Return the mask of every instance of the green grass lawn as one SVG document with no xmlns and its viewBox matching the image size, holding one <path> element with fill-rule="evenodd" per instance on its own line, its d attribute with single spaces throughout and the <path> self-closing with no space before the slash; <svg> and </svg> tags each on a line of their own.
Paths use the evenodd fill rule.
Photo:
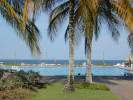
<svg viewBox="0 0 133 100">
<path fill-rule="evenodd" d="M 32 98 L 31 100 L 121 100 L 118 97 L 111 92 L 109 91 L 96 90 L 82 89 L 76 89 L 76 91 L 74 92 L 69 93 L 63 92 L 63 89 L 64 85 L 60 83 L 56 83 L 48 86 L 47 87 L 46 89 L 42 89 L 37 92 Z"/>
</svg>

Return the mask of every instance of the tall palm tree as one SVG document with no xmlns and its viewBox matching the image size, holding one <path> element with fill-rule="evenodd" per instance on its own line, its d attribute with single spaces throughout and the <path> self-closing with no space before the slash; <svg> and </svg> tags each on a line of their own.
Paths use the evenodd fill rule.
<svg viewBox="0 0 133 100">
<path fill-rule="evenodd" d="M 119 31 L 117 30 L 119 22 L 118 18 L 115 15 L 111 9 L 112 9 L 110 2 L 106 0 L 100 0 L 102 1 L 96 0 L 92 0 L 86 1 L 88 0 L 83 0 L 79 2 L 79 8 L 81 8 L 77 10 L 78 12 L 78 16 L 75 17 L 79 19 L 80 19 L 80 20 L 82 24 L 79 25 L 82 25 L 82 29 L 84 33 L 85 39 L 85 49 L 87 62 L 86 71 L 86 82 L 91 83 L 92 83 L 92 77 L 91 70 L 92 66 L 91 62 L 92 46 L 92 42 L 93 36 L 95 36 L 97 40 L 97 37 L 98 39 L 100 33 L 100 29 L 102 25 L 101 23 L 103 22 L 107 23 L 108 28 L 114 39 L 117 40 L 119 35 Z M 80 13 L 82 12 L 84 11 L 84 13 Z"/>
<path fill-rule="evenodd" d="M 86 47 L 87 63 L 86 78 L 86 82 L 92 83 L 91 66 L 91 49 L 92 45 L 93 33 L 97 36 L 99 32 L 97 31 L 100 27 L 98 23 L 100 17 L 104 17 L 108 23 L 108 25 L 114 39 L 117 40 L 119 35 L 119 32 L 117 26 L 119 25 L 120 19 L 123 20 L 124 23 L 129 30 L 129 32 L 133 33 L 132 32 L 133 30 L 133 23 L 132 12 L 133 10 L 131 4 L 132 3 L 131 0 L 92 0 L 86 1 L 88 0 L 83 0 L 79 3 L 82 4 L 83 4 L 84 10 L 84 12 L 87 12 L 84 16 L 84 19 L 83 19 L 85 23 L 84 24 L 86 28 L 85 29 L 85 33 L 86 33 L 85 37 L 86 37 L 85 41 Z M 130 33 L 129 38 L 129 44 L 132 48 L 131 41 L 132 34 L 131 35 Z M 91 18 L 87 17 L 92 15 Z M 86 15 L 88 13 L 88 16 Z M 107 7 L 104 7 L 105 6 Z M 86 8 L 86 11 L 85 10 Z M 83 18 L 83 15 L 82 16 Z M 94 29 L 96 30 L 93 30 Z"/>
<path fill-rule="evenodd" d="M 29 19 L 25 20 L 27 21 L 24 26 L 24 22 L 23 18 L 24 2 L 26 1 L 22 0 L 1 0 L 0 3 L 0 13 L 1 15 L 7 22 L 8 23 L 17 31 L 17 35 L 21 37 L 26 43 L 29 47 L 31 51 L 33 54 L 37 54 L 40 53 L 40 49 L 38 43 L 40 35 L 39 31 L 35 24 L 36 23 L 34 23 Z"/>
<path fill-rule="evenodd" d="M 69 2 L 69 25 L 68 25 L 69 27 L 68 32 L 69 30 L 68 34 L 69 32 L 69 51 L 70 49 L 69 54 L 69 64 L 68 71 L 69 69 L 68 77 L 68 81 L 65 87 L 66 90 L 70 91 L 74 91 L 73 82 L 73 77 L 74 79 L 73 74 L 74 58 L 74 31 L 75 27 L 74 20 L 74 12 L 75 0 L 69 0 L 70 4 Z M 25 0 L 24 9 L 23 16 L 24 26 L 27 21 L 28 17 L 28 4 L 29 6 L 32 1 L 33 5 L 33 23 L 37 12 L 41 10 L 44 10 L 45 7 L 45 10 L 48 10 L 53 7 L 54 4 L 55 6 L 56 2 L 59 2 L 57 3 L 64 1 L 62 0 L 58 1 L 59 0 L 41 0 L 38 2 L 37 0 L 33 0 L 33 3 L 32 0 Z M 51 33 L 49 30 L 49 34 Z"/>
<path fill-rule="evenodd" d="M 74 5 L 75 1 L 76 0 L 69 0 L 70 4 L 69 5 L 69 25 L 68 23 L 69 28 L 68 32 L 69 38 L 69 65 L 68 69 L 69 73 L 68 72 L 68 77 L 67 81 L 68 81 L 66 85 L 66 90 L 70 91 L 74 91 L 73 81 L 74 79 L 72 78 L 74 78 L 73 74 L 74 60 L 74 34 L 75 36 L 74 32 L 75 28 L 74 19 L 74 13 L 75 3 Z"/>
<path fill-rule="evenodd" d="M 74 20 L 74 12 L 75 4 L 75 0 L 68 0 L 70 1 L 66 2 L 62 5 L 61 6 L 63 7 L 59 7 L 55 8 L 51 13 L 50 18 L 49 22 L 50 21 L 48 32 L 48 34 L 50 37 L 52 41 L 53 39 L 56 34 L 51 34 L 53 33 L 57 32 L 56 31 L 57 26 L 56 25 L 58 22 L 59 20 L 59 23 L 64 16 L 62 15 L 65 15 L 67 12 L 69 17 L 69 22 L 68 27 L 69 27 L 68 31 L 69 49 L 69 60 L 68 73 L 67 82 L 65 86 L 65 90 L 68 91 L 74 91 L 74 85 L 73 87 L 74 78 L 73 74 L 74 60 L 74 36 L 75 27 Z M 67 6 L 67 9 L 64 9 L 64 6 Z"/>
<path fill-rule="evenodd" d="M 67 89 L 65 90 L 72 91 L 74 90 L 73 83 L 73 77 L 74 79 L 73 74 L 74 58 L 74 31 L 75 27 L 74 20 L 74 12 L 75 0 L 69 0 L 70 3 L 69 4 L 69 27 L 68 32 L 69 30 L 68 34 L 69 32 L 69 51 L 70 49 L 69 54 L 69 64 L 68 71 L 69 69 L 68 77 L 68 81 L 65 87 Z M 38 10 L 40 11 L 46 9 L 44 10 L 48 10 L 53 7 L 53 5 L 57 4 L 55 3 L 58 2 L 58 3 L 64 1 L 62 0 L 41 0 L 38 2 L 37 0 L 33 0 L 33 22 L 34 20 L 34 19 Z M 27 22 L 28 17 L 27 13 L 28 15 L 28 6 L 31 2 L 31 0 L 26 0 L 24 8 L 24 14 L 23 12 L 24 18 L 23 16 L 24 22 Z M 49 35 L 51 35 L 50 33 L 52 32 L 49 26 Z M 52 40 L 54 38 L 50 36 Z"/>
</svg>

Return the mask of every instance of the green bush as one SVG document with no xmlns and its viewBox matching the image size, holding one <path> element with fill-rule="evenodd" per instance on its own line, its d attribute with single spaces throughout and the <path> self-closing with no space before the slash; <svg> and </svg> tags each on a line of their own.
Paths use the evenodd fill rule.
<svg viewBox="0 0 133 100">
<path fill-rule="evenodd" d="M 18 77 L 13 77 L 11 78 L 5 79 L 1 79 L 0 82 L 0 91 L 7 90 L 9 90 L 22 87 L 24 86 L 24 84 L 20 79 L 19 81 Z"/>
<path fill-rule="evenodd" d="M 42 77 L 37 73 L 32 71 L 26 72 L 22 71 L 18 72 L 6 71 L 2 70 L 4 71 L 1 70 L 2 73 L 0 79 L 0 91 L 5 90 L 17 88 L 23 88 L 35 90 L 37 88 L 43 88 L 44 86 L 44 82 L 42 81 Z"/>
<path fill-rule="evenodd" d="M 42 80 L 42 78 L 38 73 L 31 71 L 27 72 L 21 71 L 20 72 L 8 70 L 0 70 L 0 100 L 30 100 L 28 99 L 24 99 L 30 96 L 27 95 L 31 94 L 29 93 L 34 91 L 35 93 L 37 90 L 37 88 L 42 88 L 46 85 L 45 84 Z"/>
<path fill-rule="evenodd" d="M 91 83 L 84 83 L 86 82 L 82 83 L 75 84 L 75 87 L 79 89 L 87 89 L 96 90 L 100 90 L 109 91 L 110 89 L 104 84 L 99 83 L 95 83 L 89 84 Z"/>
</svg>

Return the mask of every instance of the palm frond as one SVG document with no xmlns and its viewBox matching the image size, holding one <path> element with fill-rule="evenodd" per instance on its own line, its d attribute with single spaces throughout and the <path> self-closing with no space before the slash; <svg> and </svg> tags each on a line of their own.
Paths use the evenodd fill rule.
<svg viewBox="0 0 133 100">
<path fill-rule="evenodd" d="M 54 4 L 55 6 L 56 0 L 43 0 L 44 8 L 47 10 L 51 9 L 53 6 Z"/>
<path fill-rule="evenodd" d="M 62 23 L 62 22 L 66 17 L 68 13 L 69 9 L 69 2 L 66 2 L 58 6 L 51 12 L 49 20 L 48 32 L 48 36 L 49 36 L 52 41 L 56 35 L 57 29 L 59 27 L 56 27 Z"/>
<path fill-rule="evenodd" d="M 120 35 L 119 30 L 118 30 L 121 25 L 120 21 L 118 17 L 116 15 L 112 10 L 113 7 L 112 6 L 111 2 L 110 2 L 106 0 L 102 3 L 102 4 L 99 12 L 101 20 L 105 20 L 106 24 L 107 22 L 108 28 L 109 30 L 112 35 L 112 37 L 114 40 L 118 40 L 118 39 Z M 102 17 L 104 18 L 101 18 Z"/>
<path fill-rule="evenodd" d="M 9 6 L 11 5 L 5 0 L 1 0 L 0 5 L 0 6 L 4 7 L 4 8 L 8 13 L 8 14 L 14 18 L 15 18 L 16 21 L 19 22 L 19 20 L 18 16 L 12 7 L 13 6 Z"/>
<path fill-rule="evenodd" d="M 23 24 L 24 26 L 23 27 L 25 31 L 25 26 L 27 22 L 29 19 L 29 10 L 31 2 L 31 0 L 25 0 L 23 11 Z"/>
<path fill-rule="evenodd" d="M 68 33 L 69 29 L 69 25 L 68 25 L 66 30 L 65 33 L 64 37 L 65 41 L 66 43 L 69 37 Z"/>
<path fill-rule="evenodd" d="M 13 17 L 5 6 L 6 5 L 2 4 L 0 6 L 0 13 L 2 16 L 9 24 L 10 25 L 15 29 L 19 37 L 21 37 L 26 43 L 30 49 L 33 54 L 40 54 L 40 50 L 38 42 L 39 42 L 39 40 L 40 34 L 38 29 L 32 21 L 28 20 L 28 21 L 25 27 L 26 27 L 25 30 L 24 32 L 22 28 L 23 24 L 22 16 L 19 15 L 22 15 L 22 13 L 20 14 L 16 14 L 20 11 L 16 10 L 19 11 L 15 14 L 18 15 L 18 16 L 17 20 L 14 16 Z"/>
<path fill-rule="evenodd" d="M 99 37 L 100 32 L 100 28 L 102 24 L 100 23 L 102 23 L 98 15 L 96 18 L 94 29 L 95 40 L 97 40 Z"/>
<path fill-rule="evenodd" d="M 122 20 L 124 20 L 125 25 L 132 31 L 133 31 L 133 16 L 132 18 L 133 14 L 133 11 L 131 3 L 130 4 L 129 0 L 112 0 L 112 4 L 114 9 L 118 15 Z"/>
</svg>

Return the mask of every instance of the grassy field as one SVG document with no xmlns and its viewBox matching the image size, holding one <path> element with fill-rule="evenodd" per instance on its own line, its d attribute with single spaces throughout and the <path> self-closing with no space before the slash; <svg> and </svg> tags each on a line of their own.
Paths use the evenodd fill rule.
<svg viewBox="0 0 133 100">
<path fill-rule="evenodd" d="M 64 85 L 60 83 L 54 83 L 56 84 L 49 85 L 46 89 L 42 89 L 37 92 L 32 98 L 31 100 L 121 100 L 118 97 L 111 92 L 109 91 L 96 90 L 82 89 L 76 89 L 76 91 L 71 93 L 67 93 L 63 92 L 63 89 Z"/>
</svg>

